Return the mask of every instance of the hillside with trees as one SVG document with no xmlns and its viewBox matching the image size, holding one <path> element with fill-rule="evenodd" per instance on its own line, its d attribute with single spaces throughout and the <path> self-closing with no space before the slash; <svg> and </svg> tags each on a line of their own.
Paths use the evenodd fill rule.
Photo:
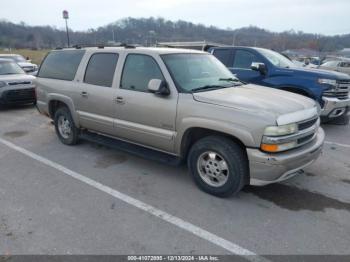
<svg viewBox="0 0 350 262">
<path fill-rule="evenodd" d="M 152 18 L 126 18 L 110 24 L 94 29 L 90 29 L 86 31 L 70 31 L 70 36 L 72 45 L 78 44 L 83 45 L 89 45 L 106 44 L 111 41 L 132 44 L 139 44 L 147 46 L 153 45 L 157 42 L 168 41 L 208 41 L 225 44 L 229 44 L 255 46 L 260 46 L 280 51 L 288 49 L 295 49 L 306 48 L 321 51 L 336 51 L 350 46 L 350 34 L 345 35 L 329 36 L 297 32 L 291 30 L 279 33 L 269 31 L 253 26 L 246 27 L 238 29 L 222 29 L 212 26 L 207 26 L 179 20 L 175 22 L 159 18 Z M 66 31 L 49 26 L 29 26 L 24 23 L 16 24 L 6 21 L 0 21 L 0 47 L 5 48 L 17 48 L 46 49 L 58 47 L 64 47 L 66 44 Z"/>
</svg>

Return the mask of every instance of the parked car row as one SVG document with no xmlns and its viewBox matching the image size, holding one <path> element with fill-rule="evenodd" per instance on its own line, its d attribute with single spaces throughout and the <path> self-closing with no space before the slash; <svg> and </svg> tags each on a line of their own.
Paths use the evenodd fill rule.
<svg viewBox="0 0 350 262">
<path fill-rule="evenodd" d="M 51 51 L 41 65 L 35 82 L 37 90 L 37 107 L 39 112 L 54 120 L 56 132 L 62 143 L 73 146 L 81 138 L 106 144 L 145 157 L 175 164 L 186 162 L 196 184 L 207 193 L 223 197 L 238 193 L 244 185 L 264 185 L 285 180 L 300 173 L 302 169 L 314 162 L 321 153 L 325 135 L 320 125 L 320 106 L 316 101 L 301 95 L 259 85 L 241 82 L 224 64 L 229 65 L 229 60 L 241 66 L 249 66 L 248 71 L 253 63 L 253 71 L 256 77 L 261 79 L 273 71 L 276 60 L 263 60 L 263 56 L 253 53 L 261 59 L 249 58 L 250 53 L 245 53 L 236 61 L 238 50 L 232 49 L 223 64 L 212 55 L 206 52 L 190 50 L 166 48 L 147 48 L 126 46 L 110 48 L 71 48 Z M 216 53 L 221 49 L 213 49 L 212 53 L 223 60 L 226 56 Z M 246 72 L 236 72 L 242 78 L 249 81 Z M 244 60 L 248 55 L 249 61 Z"/>
<path fill-rule="evenodd" d="M 36 64 L 30 63 L 32 62 L 28 59 L 27 59 L 20 55 L 16 54 L 0 54 L 0 59 L 8 59 L 18 64 L 27 74 L 36 75 L 36 74 L 38 70 L 38 66 Z"/>
<path fill-rule="evenodd" d="M 35 90 L 35 86 L 33 82 L 35 78 L 34 76 L 26 74 L 20 66 L 15 62 L 11 60 L 7 59 L 0 59 L 0 105 L 23 104 L 28 104 L 36 102 Z"/>
<path fill-rule="evenodd" d="M 348 74 L 349 76 L 350 74 L 350 61 L 327 61 L 318 67 L 318 68 L 323 69 L 335 71 Z"/>
</svg>

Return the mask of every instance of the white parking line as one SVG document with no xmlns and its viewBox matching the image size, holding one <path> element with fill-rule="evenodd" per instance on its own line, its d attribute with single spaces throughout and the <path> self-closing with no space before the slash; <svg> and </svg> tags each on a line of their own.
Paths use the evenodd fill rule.
<svg viewBox="0 0 350 262">
<path fill-rule="evenodd" d="M 178 217 L 172 215 L 145 203 L 132 197 L 102 184 L 96 181 L 84 176 L 61 165 L 27 150 L 1 138 L 0 139 L 0 143 L 35 160 L 55 169 L 67 175 L 106 193 L 118 199 L 157 217 L 199 237 L 227 250 L 231 253 L 236 255 L 243 256 L 250 261 L 270 261 L 234 243 L 220 237 L 188 222 Z"/>
<path fill-rule="evenodd" d="M 344 144 L 333 142 L 327 141 L 323 142 L 326 144 L 340 146 L 341 147 L 350 148 L 350 145 L 348 144 Z"/>
</svg>

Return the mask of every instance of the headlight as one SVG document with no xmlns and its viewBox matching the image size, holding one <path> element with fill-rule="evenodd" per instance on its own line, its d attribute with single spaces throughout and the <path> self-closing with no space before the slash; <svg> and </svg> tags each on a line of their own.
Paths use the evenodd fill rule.
<svg viewBox="0 0 350 262">
<path fill-rule="evenodd" d="M 293 124 L 284 125 L 280 126 L 274 126 L 266 127 L 264 133 L 265 136 L 280 136 L 292 134 L 297 132 L 298 131 L 298 127 L 297 124 L 293 123 Z"/>
<path fill-rule="evenodd" d="M 0 88 L 4 87 L 5 85 L 6 87 L 6 83 L 1 81 L 0 82 Z"/>
<path fill-rule="evenodd" d="M 328 79 L 318 79 L 318 83 L 321 84 L 325 84 L 329 85 L 336 86 L 337 83 L 336 80 Z"/>
</svg>

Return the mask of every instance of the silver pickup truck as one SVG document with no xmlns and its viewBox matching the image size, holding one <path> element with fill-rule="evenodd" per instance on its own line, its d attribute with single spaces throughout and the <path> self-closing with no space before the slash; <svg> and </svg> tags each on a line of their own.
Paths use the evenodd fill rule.
<svg viewBox="0 0 350 262">
<path fill-rule="evenodd" d="M 240 82 L 223 64 L 213 56 L 204 52 L 190 50 L 159 48 L 125 47 L 74 48 L 51 51 L 42 64 L 36 81 L 37 89 L 37 106 L 39 111 L 53 119 L 58 137 L 64 144 L 71 145 L 76 144 L 81 137 L 113 144 L 119 144 L 124 149 L 149 157 L 154 154 L 159 158 L 163 155 L 179 160 L 186 160 L 191 174 L 197 185 L 204 191 L 217 196 L 223 197 L 238 193 L 244 185 L 264 185 L 285 180 L 299 173 L 305 167 L 315 161 L 321 152 L 324 140 L 324 133 L 320 125 L 319 114 L 320 110 L 314 101 L 299 95 L 287 92 Z"/>
</svg>

